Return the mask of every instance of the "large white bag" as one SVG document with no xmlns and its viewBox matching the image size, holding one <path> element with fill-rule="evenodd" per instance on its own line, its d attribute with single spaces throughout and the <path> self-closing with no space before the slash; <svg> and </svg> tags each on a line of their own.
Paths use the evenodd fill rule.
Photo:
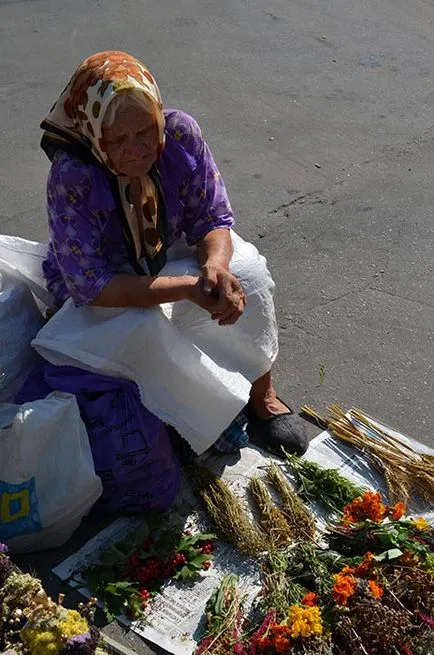
<svg viewBox="0 0 434 655">
<path fill-rule="evenodd" d="M 30 344 L 33 339 L 44 323 L 43 318 L 26 283 L 2 270 L 0 274 L 0 401 L 3 402 L 12 400 L 28 375 L 36 359 L 36 354 Z"/>
<path fill-rule="evenodd" d="M 4 235 L 0 235 L 0 268 L 5 271 L 24 282 L 35 296 L 46 306 L 51 307 L 54 305 L 54 299 L 46 289 L 45 282 L 43 275 L 42 265 L 47 256 L 48 243 L 35 242 L 19 237 Z"/>
<path fill-rule="evenodd" d="M 21 406 L 6 404 L 0 405 L 0 542 L 6 542 L 13 552 L 26 552 L 58 547 L 69 538 L 101 494 L 102 486 L 100 479 L 96 476 L 86 428 L 81 420 L 77 403 L 74 395 L 58 392 L 54 392 L 42 400 L 26 403 Z"/>
</svg>

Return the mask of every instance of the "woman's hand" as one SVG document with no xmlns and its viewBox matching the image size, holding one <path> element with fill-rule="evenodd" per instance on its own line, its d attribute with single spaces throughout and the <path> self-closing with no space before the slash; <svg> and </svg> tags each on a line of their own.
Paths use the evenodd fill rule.
<svg viewBox="0 0 434 655">
<path fill-rule="evenodd" d="M 243 313 L 246 302 L 246 297 L 239 281 L 223 264 L 209 262 L 202 266 L 203 282 L 203 292 L 210 298 L 215 299 L 216 303 L 211 313 L 214 320 L 218 320 L 220 325 L 231 325 L 235 323 Z"/>
<path fill-rule="evenodd" d="M 217 300 L 214 309 L 211 313 L 213 319 L 218 320 L 220 325 L 230 325 L 235 323 L 244 311 L 246 299 L 243 289 L 237 278 L 230 273 L 229 266 L 233 251 L 231 234 L 228 229 L 221 228 L 213 230 L 205 235 L 197 245 L 197 254 L 203 277 L 203 291 L 208 297 Z"/>
<path fill-rule="evenodd" d="M 203 277 L 192 277 L 188 276 L 189 281 L 186 293 L 186 298 L 208 312 L 212 315 L 215 313 L 218 305 L 218 300 L 216 296 L 207 292 L 204 287 L 205 282 Z"/>
</svg>

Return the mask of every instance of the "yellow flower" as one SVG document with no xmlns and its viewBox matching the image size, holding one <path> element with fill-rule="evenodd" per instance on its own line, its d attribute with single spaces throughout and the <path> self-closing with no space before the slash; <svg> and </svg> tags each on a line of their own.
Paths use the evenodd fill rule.
<svg viewBox="0 0 434 655">
<path fill-rule="evenodd" d="M 68 610 L 68 616 L 65 621 L 59 623 L 58 626 L 61 634 L 66 636 L 68 639 L 74 636 L 84 634 L 89 631 L 89 627 L 87 621 L 75 610 Z"/>
<path fill-rule="evenodd" d="M 428 520 L 426 518 L 422 517 L 418 517 L 418 518 L 413 520 L 413 523 L 417 530 L 418 530 L 422 531 L 428 528 L 429 524 Z"/>
<path fill-rule="evenodd" d="M 295 605 L 289 607 L 288 622 L 288 627 L 290 628 L 292 637 L 296 638 L 300 636 L 304 638 L 314 635 L 318 635 L 323 633 L 321 611 L 318 606 L 306 607 L 302 607 Z"/>
<path fill-rule="evenodd" d="M 65 610 L 60 607 L 62 621 L 55 621 L 59 614 L 43 621 L 42 625 L 31 627 L 24 627 L 20 633 L 22 640 L 28 651 L 31 655 L 58 655 L 64 647 L 66 640 L 77 635 L 85 634 L 89 632 L 89 627 L 87 621 L 75 610 Z"/>
<path fill-rule="evenodd" d="M 32 655 L 57 655 L 62 647 L 61 643 L 58 639 L 58 635 L 50 631 L 43 631 L 36 629 L 25 629 L 21 631 L 21 637 L 24 644 L 28 650 Z"/>
</svg>

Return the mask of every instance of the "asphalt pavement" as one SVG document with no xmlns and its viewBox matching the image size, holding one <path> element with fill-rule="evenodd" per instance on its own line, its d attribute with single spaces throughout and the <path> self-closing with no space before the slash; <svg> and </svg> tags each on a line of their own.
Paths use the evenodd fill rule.
<svg viewBox="0 0 434 655">
<path fill-rule="evenodd" d="M 322 411 L 329 402 L 358 407 L 423 442 L 432 445 L 434 297 L 433 276 L 434 229 L 433 224 L 434 6 L 427 0 L 269 0 L 158 0 L 0 0 L 0 232 L 40 240 L 48 238 L 44 195 L 48 163 L 39 148 L 39 125 L 81 59 L 104 48 L 129 51 L 147 64 L 158 80 L 166 106 L 179 107 L 196 117 L 220 167 L 234 206 L 239 234 L 255 243 L 266 256 L 278 286 L 276 300 L 280 330 L 281 352 L 275 370 L 279 394 L 297 407 L 305 402 Z M 139 654 L 150 652 L 136 637 L 130 642 Z M 34 566 L 49 567 L 49 558 L 34 558 Z"/>
</svg>

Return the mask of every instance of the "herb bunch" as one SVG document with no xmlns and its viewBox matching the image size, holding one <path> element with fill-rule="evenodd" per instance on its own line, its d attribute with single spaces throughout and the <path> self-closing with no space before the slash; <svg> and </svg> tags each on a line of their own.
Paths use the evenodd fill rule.
<svg viewBox="0 0 434 655">
<path fill-rule="evenodd" d="M 330 513 L 337 514 L 343 510 L 343 508 L 355 498 L 363 494 L 364 489 L 356 485 L 339 473 L 336 469 L 324 468 L 316 463 L 301 458 L 296 455 L 288 453 L 284 451 L 285 459 L 294 474 L 299 486 L 298 492 L 305 501 L 310 502 L 317 501 Z"/>
</svg>

